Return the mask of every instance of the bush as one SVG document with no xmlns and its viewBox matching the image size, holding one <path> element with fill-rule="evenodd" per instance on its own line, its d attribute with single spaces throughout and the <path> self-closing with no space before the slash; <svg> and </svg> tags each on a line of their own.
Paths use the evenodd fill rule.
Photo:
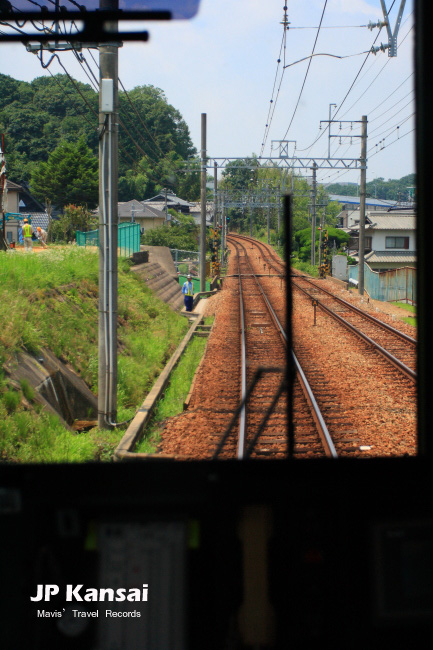
<svg viewBox="0 0 433 650">
<path fill-rule="evenodd" d="M 20 402 L 20 397 L 19 393 L 15 391 L 9 390 L 3 396 L 3 401 L 5 406 L 8 413 L 9 414 L 16 410 Z"/>
</svg>

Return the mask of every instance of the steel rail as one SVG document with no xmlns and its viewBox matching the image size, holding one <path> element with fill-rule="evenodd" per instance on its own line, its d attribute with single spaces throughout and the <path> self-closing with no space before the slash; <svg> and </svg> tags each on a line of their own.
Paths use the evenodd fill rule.
<svg viewBox="0 0 433 650">
<path fill-rule="evenodd" d="M 237 459 L 243 459 L 245 452 L 246 409 L 246 394 L 247 390 L 246 381 L 246 348 L 245 325 L 244 305 L 243 298 L 241 273 L 240 272 L 240 257 L 238 249 L 236 249 L 238 260 L 239 283 L 240 303 L 241 335 L 241 399 L 243 404 L 240 412 L 239 421 L 239 432 L 237 454 Z"/>
<path fill-rule="evenodd" d="M 336 459 L 337 455 L 333 441 L 311 388 L 299 362 L 293 350 L 291 352 L 298 375 L 302 390 L 312 413 L 313 418 L 326 455 Z M 288 344 L 287 335 L 261 285 L 251 267 L 251 263 L 248 261 L 254 278 L 268 309 L 271 318 L 279 331 L 285 345 Z M 271 410 L 269 409 L 253 440 L 248 447 L 246 454 L 249 457 L 258 438 L 264 427 Z M 242 247 L 246 254 L 246 249 L 240 242 L 236 242 L 233 235 L 227 237 L 227 240 Z M 270 407 L 273 408 L 282 391 L 283 381 Z M 249 239 L 242 237 L 244 239 Z"/>
<path fill-rule="evenodd" d="M 413 381 L 416 381 L 417 376 L 416 372 L 411 369 L 380 345 L 343 318 L 337 314 L 318 300 L 318 306 L 331 316 L 333 318 L 340 322 L 345 327 L 349 329 L 360 338 L 366 342 L 371 346 L 388 361 Z M 309 297 L 312 296 L 305 289 L 293 282 L 293 285 Z"/>
<path fill-rule="evenodd" d="M 303 391 L 312 412 L 314 420 L 326 454 L 328 457 L 337 458 L 337 453 L 333 442 L 316 400 L 306 377 L 296 356 L 292 349 L 292 355 L 301 385 Z"/>
<path fill-rule="evenodd" d="M 316 288 L 328 295 L 333 299 L 364 317 L 372 322 L 402 339 L 414 345 L 417 345 L 417 341 L 411 337 L 388 324 L 378 319 L 341 298 L 336 296 L 326 289 L 319 286 L 306 277 L 301 275 L 296 275 L 295 277 L 301 278 Z"/>
</svg>

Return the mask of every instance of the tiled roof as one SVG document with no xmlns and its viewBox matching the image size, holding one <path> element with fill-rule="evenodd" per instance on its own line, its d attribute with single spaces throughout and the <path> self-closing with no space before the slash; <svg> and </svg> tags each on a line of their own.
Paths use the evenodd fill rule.
<svg viewBox="0 0 433 650">
<path fill-rule="evenodd" d="M 189 202 L 184 200 L 169 192 L 167 192 L 167 206 L 175 205 L 179 205 L 188 206 L 193 205 Z M 161 193 L 151 198 L 142 202 L 145 203 L 159 203 L 157 204 L 165 203 L 165 193 Z"/>
<path fill-rule="evenodd" d="M 366 224 L 365 229 L 368 230 L 415 230 L 416 226 L 416 220 L 414 216 L 396 216 L 391 214 L 384 216 L 368 215 L 372 225 Z M 352 226 L 352 230 L 359 230 L 359 225 Z"/>
<path fill-rule="evenodd" d="M 157 209 L 152 206 L 146 205 L 142 202 L 136 200 L 132 200 L 127 202 L 122 202 L 118 204 L 118 212 L 119 218 L 132 218 L 132 211 L 134 211 L 134 217 L 141 218 L 153 218 L 157 217 L 165 219 L 165 212 L 161 210 Z"/>
<path fill-rule="evenodd" d="M 35 212 L 27 212 L 22 214 L 22 220 L 25 217 L 31 217 L 31 223 L 34 228 L 40 227 L 47 231 L 49 223 L 49 217 L 47 213 Z"/>
<path fill-rule="evenodd" d="M 365 262 L 370 263 L 402 263 L 409 264 L 407 263 L 416 264 L 416 254 L 412 251 L 373 251 L 364 257 Z"/>
<path fill-rule="evenodd" d="M 6 182 L 6 186 L 8 191 L 22 191 L 22 187 L 19 185 L 7 179 Z"/>
</svg>

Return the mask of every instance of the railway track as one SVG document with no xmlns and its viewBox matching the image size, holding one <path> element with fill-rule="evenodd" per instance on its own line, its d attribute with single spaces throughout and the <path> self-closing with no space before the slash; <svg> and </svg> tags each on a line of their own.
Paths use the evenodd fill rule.
<svg viewBox="0 0 433 650">
<path fill-rule="evenodd" d="M 229 268 L 219 299 L 220 308 L 192 399 L 186 412 L 167 425 L 161 452 L 184 458 L 268 458 L 334 456 L 391 456 L 416 453 L 416 390 L 413 380 L 383 359 L 366 343 L 359 344 L 352 332 L 336 324 L 329 316 L 319 316 L 317 327 L 313 327 L 311 297 L 295 289 L 292 312 L 293 366 L 299 365 L 303 372 L 293 373 L 292 398 L 292 431 L 287 431 L 287 400 L 284 394 L 279 395 L 287 356 L 286 342 L 285 265 L 266 245 L 233 233 L 227 238 L 230 247 Z M 325 452 L 324 444 L 329 435 L 332 443 Z M 323 420 L 326 434 L 318 433 Z M 314 296 L 318 288 L 311 287 Z M 316 417 L 311 414 L 316 406 Z"/>
<path fill-rule="evenodd" d="M 317 302 L 318 307 L 362 340 L 412 381 L 416 383 L 416 340 L 365 311 L 360 309 L 320 286 L 320 281 L 315 281 L 296 271 L 292 271 L 292 286 Z M 274 251 L 261 242 L 257 242 L 256 247 L 260 254 L 260 258 L 264 266 L 278 274 L 285 272 L 285 264 L 276 255 Z"/>
<path fill-rule="evenodd" d="M 242 367 L 241 371 L 242 383 L 241 405 L 221 440 L 214 457 L 218 457 L 229 443 L 230 435 L 238 417 L 237 458 L 266 456 L 276 458 L 292 455 L 296 457 L 316 455 L 336 457 L 336 451 L 325 421 L 299 361 L 292 352 L 293 362 L 296 372 L 294 436 L 287 438 L 287 403 L 283 397 L 287 354 L 287 335 L 260 282 L 257 272 L 260 260 L 254 266 L 248 255 L 248 247 L 245 239 L 230 236 L 228 240 L 235 249 L 240 302 L 241 348 Z M 250 388 L 247 395 L 247 384 Z"/>
<path fill-rule="evenodd" d="M 292 278 L 292 286 L 309 298 L 315 300 L 319 308 L 329 316 L 333 318 L 341 325 L 351 331 L 401 372 L 414 382 L 416 381 L 416 340 L 333 294 L 304 276 L 295 274 Z"/>
</svg>

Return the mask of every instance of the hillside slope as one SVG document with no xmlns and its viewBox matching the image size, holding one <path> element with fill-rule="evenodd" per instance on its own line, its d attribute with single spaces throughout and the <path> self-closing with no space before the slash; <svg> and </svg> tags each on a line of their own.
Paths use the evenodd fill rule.
<svg viewBox="0 0 433 650">
<path fill-rule="evenodd" d="M 13 385 L 8 374 L 9 363 L 23 350 L 37 355 L 39 350 L 48 349 L 82 378 L 93 393 L 97 394 L 98 356 L 98 254 L 83 248 L 54 246 L 40 254 L 0 253 L 0 409 L 0 454 L 3 461 L 21 462 L 56 461 L 79 461 L 107 458 L 122 435 L 121 430 L 100 432 L 96 429 L 78 434 L 65 430 L 55 416 L 44 412 L 34 400 L 31 389 L 24 381 L 21 386 Z M 119 262 L 118 349 L 118 422 L 131 418 L 186 331 L 188 324 L 184 318 L 157 299 L 130 269 L 129 261 L 124 260 Z"/>
</svg>

